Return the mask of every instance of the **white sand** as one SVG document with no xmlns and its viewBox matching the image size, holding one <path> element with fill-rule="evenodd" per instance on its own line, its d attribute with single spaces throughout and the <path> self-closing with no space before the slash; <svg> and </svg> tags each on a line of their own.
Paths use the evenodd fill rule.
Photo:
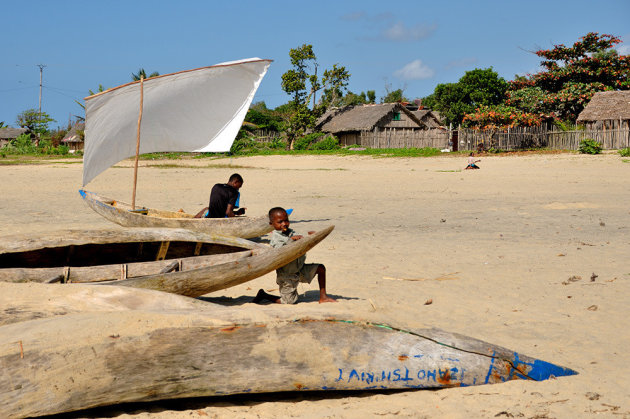
<svg viewBox="0 0 630 419">
<path fill-rule="evenodd" d="M 324 263 L 328 271 L 328 292 L 340 300 L 336 308 L 366 315 L 375 311 L 392 322 L 418 327 L 433 326 L 481 339 L 578 371 L 580 375 L 541 382 L 516 381 L 497 385 L 392 393 L 304 393 L 211 398 L 105 409 L 93 414 L 119 418 L 260 417 L 393 417 L 505 417 L 548 418 L 601 417 L 630 418 L 630 355 L 629 319 L 630 315 L 630 165 L 615 154 L 593 156 L 558 154 L 482 157 L 481 170 L 463 171 L 465 157 L 378 159 L 359 157 L 260 157 L 214 160 L 161 161 L 148 164 L 181 164 L 187 167 L 147 167 L 140 170 L 137 202 L 145 206 L 194 212 L 206 205 L 211 185 L 226 181 L 231 172 L 240 172 L 245 179 L 242 202 L 250 214 L 260 214 L 277 205 L 295 208 L 291 227 L 304 232 L 334 223 L 336 231 L 308 254 L 308 261 Z M 118 228 L 90 210 L 80 199 L 81 164 L 56 164 L 1 167 L 0 234 L 23 233 L 66 228 Z M 128 161 L 99 175 L 87 189 L 130 202 L 132 174 Z M 251 282 L 209 295 L 215 302 L 238 305 L 244 310 L 257 308 L 249 302 L 259 288 L 275 290 L 274 273 Z M 303 303 L 287 308 L 297 313 L 317 304 L 317 286 L 304 287 Z"/>
</svg>

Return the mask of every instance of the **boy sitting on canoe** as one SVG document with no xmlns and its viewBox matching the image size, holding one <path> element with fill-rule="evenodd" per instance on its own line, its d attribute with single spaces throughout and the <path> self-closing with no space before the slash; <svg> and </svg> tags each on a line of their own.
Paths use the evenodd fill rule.
<svg viewBox="0 0 630 419">
<path fill-rule="evenodd" d="M 265 300 L 275 303 L 288 304 L 293 304 L 297 303 L 298 297 L 297 287 L 300 282 L 305 283 L 310 283 L 317 274 L 320 291 L 319 302 L 337 302 L 332 298 L 327 296 L 325 287 L 326 279 L 326 270 L 324 264 L 305 264 L 306 254 L 276 270 L 277 276 L 276 283 L 279 285 L 280 297 L 268 294 L 262 289 L 259 290 L 256 296 L 253 300 L 254 303 L 259 303 Z M 270 245 L 275 248 L 283 246 L 292 241 L 300 240 L 303 236 L 295 234 L 295 231 L 289 228 L 290 223 L 288 217 L 287 211 L 280 207 L 273 207 L 269 212 L 269 220 L 274 229 L 271 236 Z"/>
</svg>

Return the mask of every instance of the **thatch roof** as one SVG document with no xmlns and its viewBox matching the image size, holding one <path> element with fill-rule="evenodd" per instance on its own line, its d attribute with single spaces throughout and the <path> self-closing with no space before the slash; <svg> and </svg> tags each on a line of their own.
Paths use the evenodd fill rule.
<svg viewBox="0 0 630 419">
<path fill-rule="evenodd" d="M 596 93 L 584 109 L 579 115 L 577 119 L 578 122 L 610 120 L 630 120 L 630 91 L 608 91 Z"/>
<path fill-rule="evenodd" d="M 66 135 L 61 141 L 63 143 L 72 143 L 83 142 L 83 135 L 82 133 L 85 129 L 85 123 L 81 122 L 82 123 L 77 123 L 70 129 Z"/>
<path fill-rule="evenodd" d="M 7 127 L 3 128 L 0 128 L 0 139 L 10 140 L 14 139 L 23 134 L 28 132 L 28 129 L 24 128 L 14 128 Z"/>
<path fill-rule="evenodd" d="M 351 106 L 339 109 L 334 109 L 325 113 L 317 122 L 316 129 L 326 132 L 336 133 L 340 132 L 363 131 L 368 131 L 373 129 L 381 123 L 387 121 L 396 112 L 404 113 L 413 121 L 423 128 L 427 125 L 418 119 L 414 114 L 399 103 L 388 103 L 386 104 L 375 104 L 356 106 Z"/>
<path fill-rule="evenodd" d="M 434 111 L 429 110 L 425 109 L 421 109 L 419 110 L 411 111 L 415 116 L 429 128 L 436 128 L 441 126 L 441 122 L 438 115 L 436 115 Z"/>
</svg>

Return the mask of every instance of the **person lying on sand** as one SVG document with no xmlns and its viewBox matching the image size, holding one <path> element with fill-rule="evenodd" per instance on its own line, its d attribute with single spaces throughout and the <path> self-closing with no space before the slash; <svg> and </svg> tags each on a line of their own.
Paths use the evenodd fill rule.
<svg viewBox="0 0 630 419">
<path fill-rule="evenodd" d="M 326 295 L 326 267 L 322 264 L 305 264 L 306 254 L 276 270 L 277 276 L 276 282 L 279 287 L 280 297 L 268 294 L 262 289 L 259 290 L 256 296 L 253 300 L 254 303 L 261 303 L 264 299 L 273 303 L 289 304 L 293 304 L 297 303 L 298 297 L 297 287 L 300 282 L 310 284 L 315 275 L 317 275 L 320 292 L 319 302 L 336 302 L 336 300 Z M 295 231 L 289 228 L 290 223 L 288 217 L 287 211 L 280 207 L 273 207 L 269 212 L 269 223 L 273 226 L 274 230 L 270 241 L 270 245 L 275 248 L 283 246 L 292 241 L 300 240 L 303 236 L 295 234 Z M 310 235 L 315 232 L 309 232 Z"/>
</svg>

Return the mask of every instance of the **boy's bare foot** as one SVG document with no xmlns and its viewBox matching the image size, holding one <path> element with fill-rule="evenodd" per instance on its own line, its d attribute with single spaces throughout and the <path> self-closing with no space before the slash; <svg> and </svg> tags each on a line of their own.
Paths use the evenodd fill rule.
<svg viewBox="0 0 630 419">
<path fill-rule="evenodd" d="M 258 293 L 257 294 L 252 301 L 254 303 L 258 304 L 263 301 L 263 300 L 265 297 L 265 292 L 263 289 L 259 289 Z"/>
<path fill-rule="evenodd" d="M 326 295 L 327 296 L 320 297 L 319 302 L 320 303 L 333 302 L 337 302 L 336 300 Z"/>
</svg>

